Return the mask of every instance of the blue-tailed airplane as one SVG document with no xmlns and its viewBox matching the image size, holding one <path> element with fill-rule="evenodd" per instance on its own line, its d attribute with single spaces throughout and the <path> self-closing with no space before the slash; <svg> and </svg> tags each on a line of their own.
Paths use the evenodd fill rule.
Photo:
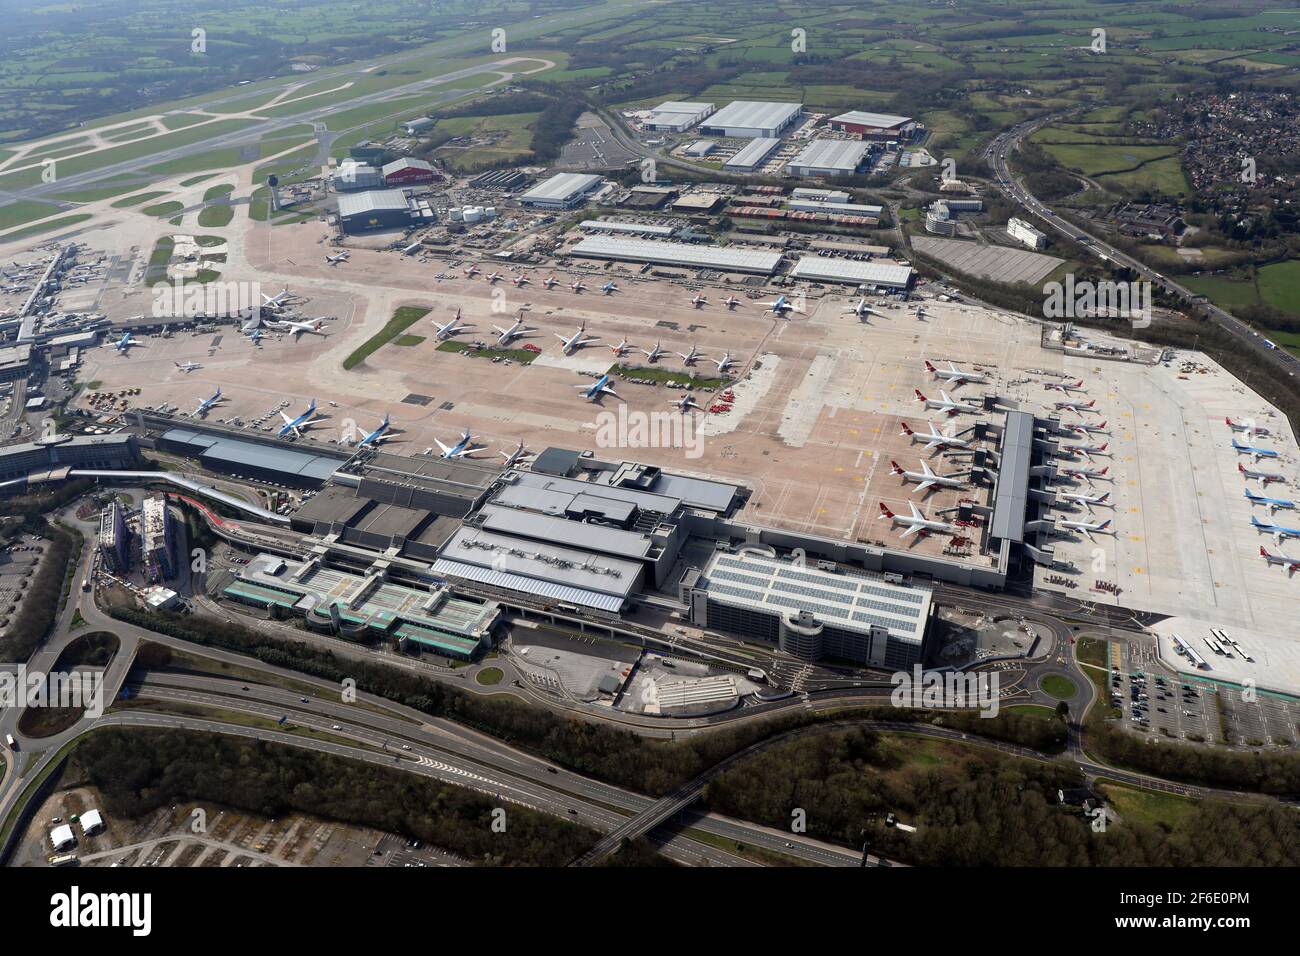
<svg viewBox="0 0 1300 956">
<path fill-rule="evenodd" d="M 1253 456 L 1256 461 L 1263 459 L 1275 459 L 1280 457 L 1279 452 L 1274 450 L 1239 444 L 1234 437 L 1232 440 L 1232 446 L 1234 450 L 1241 454 L 1249 454 Z"/>
<path fill-rule="evenodd" d="M 455 445 L 449 446 L 434 438 L 435 442 L 442 451 L 441 458 L 446 459 L 454 459 L 467 456 L 473 452 L 481 450 L 486 446 L 471 447 L 472 437 L 470 431 L 466 429 Z"/>
<path fill-rule="evenodd" d="M 760 303 L 764 308 L 764 313 L 771 312 L 781 316 L 788 312 L 800 312 L 804 311 L 794 304 L 788 301 L 784 295 L 780 295 L 775 301 L 768 303 Z"/>
<path fill-rule="evenodd" d="M 618 397 L 616 392 L 608 386 L 609 378 L 609 374 L 604 374 L 590 386 L 576 385 L 572 387 L 582 390 L 581 396 L 589 401 L 596 402 L 600 400 L 606 393 Z"/>
<path fill-rule="evenodd" d="M 1266 532 L 1274 536 L 1279 545 L 1284 538 L 1300 538 L 1300 529 L 1291 528 L 1270 523 L 1261 522 L 1253 515 L 1251 521 L 1253 527 L 1258 531 Z"/>
<path fill-rule="evenodd" d="M 126 354 L 131 347 L 139 344 L 132 336 L 131 332 L 128 330 L 123 333 L 120 339 L 114 343 L 106 343 L 120 353 Z"/>
<path fill-rule="evenodd" d="M 378 427 L 361 438 L 356 445 L 358 449 L 377 445 L 391 437 L 390 431 L 391 427 L 390 416 L 386 414 Z"/>
<path fill-rule="evenodd" d="M 1244 495 L 1253 505 L 1258 504 L 1267 505 L 1272 513 L 1278 510 L 1293 510 L 1297 508 L 1297 503 L 1291 500 L 1268 497 L 1254 494 L 1248 489 L 1244 489 Z"/>
<path fill-rule="evenodd" d="M 248 336 L 253 345 L 260 346 L 261 339 L 263 338 L 263 333 L 261 327 L 255 327 Z"/>
<path fill-rule="evenodd" d="M 601 287 L 601 292 L 607 295 L 617 291 L 619 291 L 617 286 L 614 280 L 610 280 Z"/>
<path fill-rule="evenodd" d="M 208 398 L 201 401 L 195 409 L 191 417 L 203 417 L 208 411 L 222 400 L 221 387 L 217 387 L 216 391 Z"/>
<path fill-rule="evenodd" d="M 277 431 L 277 437 L 284 437 L 290 434 L 300 436 L 302 431 L 316 420 L 313 416 L 317 407 L 316 399 L 312 399 L 307 408 L 303 413 L 292 419 L 284 412 L 280 412 L 285 424 Z"/>
</svg>

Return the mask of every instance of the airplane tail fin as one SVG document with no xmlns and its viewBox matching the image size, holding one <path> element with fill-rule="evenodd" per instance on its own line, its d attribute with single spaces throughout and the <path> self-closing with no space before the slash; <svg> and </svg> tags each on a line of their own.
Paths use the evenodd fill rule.
<svg viewBox="0 0 1300 956">
<path fill-rule="evenodd" d="M 1262 557 L 1269 557 L 1269 555 L 1265 548 L 1262 545 L 1259 550 Z"/>
<path fill-rule="evenodd" d="M 1109 498 L 1110 492 L 1106 492 L 1098 499 L 1098 503 L 1104 503 Z"/>
<path fill-rule="evenodd" d="M 1101 476 L 1105 476 L 1107 474 L 1109 466 L 1103 468 L 1101 472 L 1099 473 Z"/>
<path fill-rule="evenodd" d="M 881 512 L 880 518 L 891 518 L 895 517 L 894 513 L 883 503 L 880 503 L 879 507 Z"/>
<path fill-rule="evenodd" d="M 910 437 L 914 434 L 913 430 L 910 428 L 906 422 L 901 422 L 900 425 L 901 425 L 902 433 Z"/>
<path fill-rule="evenodd" d="M 927 401 L 926 396 L 918 389 L 914 389 L 914 393 L 917 400 L 922 401 Z"/>
<path fill-rule="evenodd" d="M 1106 530 L 1110 526 L 1112 519 L 1106 519 L 1098 528 L 1098 530 Z"/>
<path fill-rule="evenodd" d="M 936 372 L 937 370 L 933 364 L 927 359 L 924 363 L 926 370 L 932 373 Z"/>
<path fill-rule="evenodd" d="M 1102 445 L 1098 450 L 1100 452 L 1105 452 L 1108 447 L 1108 442 Z"/>
<path fill-rule="evenodd" d="M 903 470 L 895 460 L 891 460 L 891 473 L 897 475 L 903 473 Z"/>
<path fill-rule="evenodd" d="M 1096 400 L 1094 399 L 1087 403 L 1086 407 L 1091 408 L 1096 405 L 1095 404 Z"/>
</svg>

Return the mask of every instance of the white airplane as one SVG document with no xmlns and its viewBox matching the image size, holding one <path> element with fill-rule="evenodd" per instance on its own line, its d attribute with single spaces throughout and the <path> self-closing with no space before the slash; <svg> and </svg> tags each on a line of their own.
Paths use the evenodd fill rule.
<svg viewBox="0 0 1300 956">
<path fill-rule="evenodd" d="M 286 285 L 281 292 L 273 296 L 261 295 L 264 300 L 264 306 L 276 311 L 280 310 L 291 301 L 299 298 L 296 294 L 291 292 Z"/>
<path fill-rule="evenodd" d="M 1061 450 L 1066 453 L 1071 454 L 1081 454 L 1091 462 L 1093 455 L 1105 454 L 1108 447 L 1108 443 L 1104 443 L 1100 445 L 1087 445 L 1063 446 Z"/>
<path fill-rule="evenodd" d="M 1253 436 L 1264 437 L 1270 437 L 1271 433 L 1269 429 L 1256 425 L 1248 423 L 1239 423 L 1235 422 L 1230 418 L 1225 417 L 1225 422 L 1233 432 L 1243 433 L 1247 436 L 1247 440 L 1252 440 Z"/>
<path fill-rule="evenodd" d="M 271 327 L 278 331 L 290 333 L 296 339 L 303 333 L 317 334 L 323 336 L 329 336 L 324 330 L 324 320 L 319 318 L 314 320 L 301 322 L 293 322 L 289 321 L 277 323 Z"/>
<path fill-rule="evenodd" d="M 1045 390 L 1053 390 L 1067 393 L 1075 391 L 1087 391 L 1083 387 L 1083 379 L 1076 382 L 1044 382 L 1043 386 Z"/>
<path fill-rule="evenodd" d="M 1297 506 L 1296 502 L 1292 500 L 1268 497 L 1254 494 L 1248 489 L 1244 489 L 1244 496 L 1250 501 L 1252 505 L 1259 504 L 1268 505 L 1271 514 L 1279 510 L 1295 510 Z"/>
<path fill-rule="evenodd" d="M 976 406 L 970 404 L 955 401 L 944 391 L 940 390 L 941 400 L 930 399 L 917 388 L 915 394 L 916 400 L 924 403 L 927 407 L 945 411 L 951 416 L 963 412 L 969 414 L 978 414 L 981 410 Z"/>
<path fill-rule="evenodd" d="M 608 295 L 619 290 L 614 280 L 610 280 L 601 287 L 601 292 Z"/>
<path fill-rule="evenodd" d="M 300 436 L 301 432 L 317 420 L 313 416 L 317 406 L 316 400 L 313 398 L 304 412 L 291 420 L 285 412 L 280 412 L 285 423 L 277 433 L 277 437 L 285 437 L 290 434 Z"/>
<path fill-rule="evenodd" d="M 1114 519 L 1108 519 L 1103 522 L 1097 523 L 1092 523 L 1080 521 L 1059 520 L 1056 527 L 1083 533 L 1090 541 L 1094 540 L 1092 536 L 1092 532 L 1106 532 Z"/>
<path fill-rule="evenodd" d="M 608 346 L 616 357 L 622 357 L 628 349 L 632 347 L 624 337 L 618 344 Z"/>
<path fill-rule="evenodd" d="M 1105 492 L 1104 494 L 1091 496 L 1079 493 L 1058 493 L 1057 497 L 1062 500 L 1084 505 L 1090 513 L 1093 513 L 1093 505 L 1105 504 L 1111 492 Z"/>
<path fill-rule="evenodd" d="M 950 426 L 947 430 L 941 432 L 933 422 L 929 423 L 931 431 L 927 433 L 915 432 L 905 421 L 901 423 L 901 434 L 910 438 L 914 441 L 925 441 L 927 449 L 942 447 L 966 448 L 971 443 L 967 440 L 955 437 L 954 429 Z"/>
<path fill-rule="evenodd" d="M 781 316 L 788 312 L 802 312 L 803 310 L 787 300 L 784 295 L 780 295 L 774 302 L 760 303 L 764 308 L 764 314 L 771 312 Z"/>
<path fill-rule="evenodd" d="M 703 407 L 695 402 L 690 394 L 684 394 L 680 399 L 674 400 L 669 400 L 668 404 L 673 405 L 679 412 L 686 412 L 691 408 L 695 408 L 703 411 Z"/>
<path fill-rule="evenodd" d="M 609 379 L 609 374 L 603 375 L 590 386 L 578 385 L 573 386 L 574 388 L 581 389 L 581 396 L 589 401 L 596 402 L 600 400 L 606 393 L 618 397 L 616 392 L 608 385 Z"/>
<path fill-rule="evenodd" d="M 328 255 L 324 258 L 327 264 L 334 265 L 348 261 L 350 256 L 350 252 L 344 251 L 334 255 Z"/>
<path fill-rule="evenodd" d="M 503 468 L 509 469 L 522 460 L 527 457 L 531 457 L 529 452 L 526 449 L 523 441 L 521 440 L 516 448 L 509 452 L 503 451 L 499 452 L 505 459 Z"/>
<path fill-rule="evenodd" d="M 914 316 L 917 320 L 921 320 L 925 318 L 927 313 L 923 305 L 918 305 L 914 312 Z"/>
<path fill-rule="evenodd" d="M 696 345 L 693 343 L 690 349 L 687 353 L 675 353 L 682 357 L 684 364 L 689 366 L 694 364 L 697 359 L 705 357 L 704 353 L 699 352 Z"/>
<path fill-rule="evenodd" d="M 647 357 L 648 362 L 653 363 L 662 355 L 667 353 L 661 347 L 660 342 L 657 341 L 651 349 L 648 350 L 640 349 Z"/>
<path fill-rule="evenodd" d="M 702 294 L 696 294 L 690 301 L 693 306 L 697 309 L 707 304 L 707 297 Z"/>
<path fill-rule="evenodd" d="M 187 373 L 203 368 L 204 366 L 199 363 L 191 361 L 187 361 L 183 363 L 177 362 L 173 363 L 180 371 Z"/>
<path fill-rule="evenodd" d="M 502 328 L 494 325 L 492 326 L 499 334 L 496 345 L 502 347 L 506 346 L 515 339 L 520 337 L 527 333 L 536 331 L 536 329 L 525 327 L 521 317 L 516 319 L 515 323 L 507 329 Z"/>
<path fill-rule="evenodd" d="M 1070 402 L 1058 402 L 1053 405 L 1057 411 L 1070 410 L 1080 414 L 1087 412 L 1098 413 L 1094 407 L 1096 400 L 1094 399 L 1085 404 Z"/>
<path fill-rule="evenodd" d="M 895 461 L 891 461 L 891 474 L 903 477 L 905 482 L 909 480 L 918 483 L 917 491 L 923 491 L 934 486 L 954 488 L 965 488 L 968 484 L 963 478 L 936 475 L 925 461 L 920 461 L 922 472 L 914 472 L 905 470 Z"/>
<path fill-rule="evenodd" d="M 1256 462 L 1262 459 L 1276 459 L 1280 457 L 1279 452 L 1275 450 L 1240 444 L 1234 437 L 1231 443 L 1234 450 L 1240 454 L 1251 454 Z"/>
<path fill-rule="evenodd" d="M 1104 420 L 1099 424 L 1093 425 L 1082 421 L 1074 424 L 1064 424 L 1061 426 L 1077 434 L 1081 433 L 1085 434 L 1090 433 L 1102 433 L 1109 434 L 1107 427 L 1108 422 Z"/>
<path fill-rule="evenodd" d="M 119 339 L 114 342 L 106 343 L 104 347 L 112 347 L 118 352 L 124 354 L 128 353 L 130 348 L 140 344 L 138 341 L 133 338 L 132 334 L 128 329 Z"/>
<path fill-rule="evenodd" d="M 711 360 L 717 367 L 719 371 L 724 373 L 728 371 L 730 367 L 737 363 L 729 356 L 731 355 L 727 351 L 721 359 Z"/>
<path fill-rule="evenodd" d="M 570 290 L 576 293 L 580 293 L 587 288 L 585 283 L 580 279 L 575 279 L 573 283 L 570 284 Z"/>
<path fill-rule="evenodd" d="M 962 529 L 958 526 L 947 522 L 926 518 L 922 510 L 918 508 L 914 502 L 908 501 L 912 513 L 910 517 L 896 514 L 889 509 L 883 502 L 879 505 L 881 513 L 877 520 L 890 519 L 894 525 L 904 525 L 905 529 L 898 537 L 903 538 L 918 532 L 923 536 L 933 532 L 959 534 Z"/>
<path fill-rule="evenodd" d="M 435 442 L 442 451 L 441 458 L 446 459 L 455 459 L 467 456 L 476 451 L 483 450 L 484 446 L 471 446 L 472 438 L 470 431 L 466 429 L 454 446 L 448 446 L 435 438 Z"/>
<path fill-rule="evenodd" d="M 1261 546 L 1260 549 L 1260 556 L 1264 558 L 1268 566 L 1279 565 L 1286 567 L 1290 576 L 1293 576 L 1300 568 L 1300 559 L 1294 559 L 1284 555 L 1274 555 Z"/>
<path fill-rule="evenodd" d="M 585 330 L 585 322 L 568 338 L 554 332 L 556 338 L 562 342 L 562 355 L 570 355 L 589 344 L 596 342 L 599 337 L 595 336 L 584 338 Z"/>
<path fill-rule="evenodd" d="M 1260 531 L 1264 531 L 1274 536 L 1279 545 L 1286 538 L 1300 538 L 1300 529 L 1292 528 L 1269 523 L 1260 522 L 1256 517 L 1252 516 L 1251 521 L 1253 527 Z"/>
<path fill-rule="evenodd" d="M 876 315 L 884 317 L 884 313 L 867 305 L 865 297 L 861 297 L 856 304 L 851 305 L 843 310 L 844 313 L 851 313 L 861 318 L 868 315 Z"/>
<path fill-rule="evenodd" d="M 201 400 L 190 417 L 203 417 L 210 409 L 223 400 L 220 387 L 217 388 L 213 395 L 206 399 Z"/>
<path fill-rule="evenodd" d="M 1248 469 L 1239 463 L 1238 468 L 1243 477 L 1248 480 L 1259 480 L 1265 485 L 1274 482 L 1286 483 L 1285 477 L 1280 474 Z"/>
<path fill-rule="evenodd" d="M 729 310 L 734 309 L 736 305 L 743 304 L 742 301 L 734 296 L 728 296 L 723 302 Z"/>
<path fill-rule="evenodd" d="M 1068 469 L 1063 471 L 1064 474 L 1075 479 L 1082 479 L 1086 481 L 1091 485 L 1094 478 L 1098 479 L 1107 477 L 1109 466 L 1108 466 L 1099 471 L 1088 469 Z"/>
<path fill-rule="evenodd" d="M 560 282 L 554 275 L 545 277 L 545 279 L 541 280 L 544 287 L 548 290 Z"/>
<path fill-rule="evenodd" d="M 520 287 L 526 284 L 530 283 L 531 279 L 524 275 L 511 276 L 511 281 L 516 287 Z"/>
<path fill-rule="evenodd" d="M 499 273 L 495 271 L 486 276 L 486 280 L 489 284 L 493 284 L 497 281 L 504 277 Z"/>
<path fill-rule="evenodd" d="M 475 264 L 463 269 L 463 271 L 466 277 L 472 278 L 481 272 L 480 268 Z"/>
<path fill-rule="evenodd" d="M 925 368 L 937 378 L 950 384 L 958 385 L 964 383 L 985 383 L 989 380 L 985 374 L 978 372 L 968 372 L 960 370 L 950 361 L 947 369 L 941 369 L 934 366 L 930 361 L 926 360 L 924 364 Z"/>
<path fill-rule="evenodd" d="M 460 325 L 461 309 L 458 307 L 456 313 L 452 320 L 444 324 L 434 323 L 436 331 L 436 337 L 440 340 L 445 340 L 474 327 L 470 325 Z"/>
</svg>

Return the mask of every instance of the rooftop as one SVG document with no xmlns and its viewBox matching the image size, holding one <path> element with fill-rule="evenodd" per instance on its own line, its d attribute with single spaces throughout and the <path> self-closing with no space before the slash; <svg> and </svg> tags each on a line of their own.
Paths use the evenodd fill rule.
<svg viewBox="0 0 1300 956">
<path fill-rule="evenodd" d="M 521 202 L 537 201 L 550 202 L 563 202 L 597 187 L 602 180 L 599 175 L 575 173 L 562 173 L 545 179 L 518 197 Z"/>
<path fill-rule="evenodd" d="M 338 212 L 340 216 L 362 215 L 373 212 L 387 210 L 405 211 L 409 209 L 409 202 L 404 192 L 400 190 L 371 190 L 361 192 L 339 195 L 338 200 Z"/>
<path fill-rule="evenodd" d="M 751 101 L 733 101 L 708 118 L 708 126 L 715 127 L 772 129 L 782 126 L 794 116 L 802 111 L 802 105 L 798 103 Z"/>
<path fill-rule="evenodd" d="M 871 147 L 868 143 L 858 140 L 816 139 L 805 146 L 787 165 L 832 169 L 849 174 L 856 170 Z"/>
<path fill-rule="evenodd" d="M 913 270 L 910 265 L 895 263 L 857 261 L 853 260 L 805 256 L 800 259 L 791 272 L 795 278 L 870 285 L 874 284 L 904 287 L 910 279 Z"/>
<path fill-rule="evenodd" d="M 767 274 L 774 272 L 781 260 L 781 253 L 760 250 L 722 247 L 674 242 L 664 242 L 618 237 L 597 236 L 584 238 L 571 249 L 574 255 L 598 258 L 611 258 L 692 267 Z"/>
<path fill-rule="evenodd" d="M 831 118 L 829 122 L 836 122 L 888 129 L 904 125 L 912 121 L 911 117 L 855 110 L 843 113 Z"/>
</svg>

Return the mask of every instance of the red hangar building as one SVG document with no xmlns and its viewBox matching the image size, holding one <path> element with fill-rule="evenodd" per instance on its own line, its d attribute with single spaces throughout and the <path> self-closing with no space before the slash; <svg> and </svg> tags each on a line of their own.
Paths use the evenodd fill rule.
<svg viewBox="0 0 1300 956">
<path fill-rule="evenodd" d="M 854 110 L 832 117 L 828 122 L 833 131 L 852 134 L 866 140 L 892 140 L 905 141 L 911 139 L 917 128 L 917 123 L 910 117 Z"/>
<path fill-rule="evenodd" d="M 392 188 L 400 188 L 431 183 L 440 178 L 430 163 L 421 160 L 408 157 L 402 157 L 381 167 L 385 186 Z"/>
</svg>

